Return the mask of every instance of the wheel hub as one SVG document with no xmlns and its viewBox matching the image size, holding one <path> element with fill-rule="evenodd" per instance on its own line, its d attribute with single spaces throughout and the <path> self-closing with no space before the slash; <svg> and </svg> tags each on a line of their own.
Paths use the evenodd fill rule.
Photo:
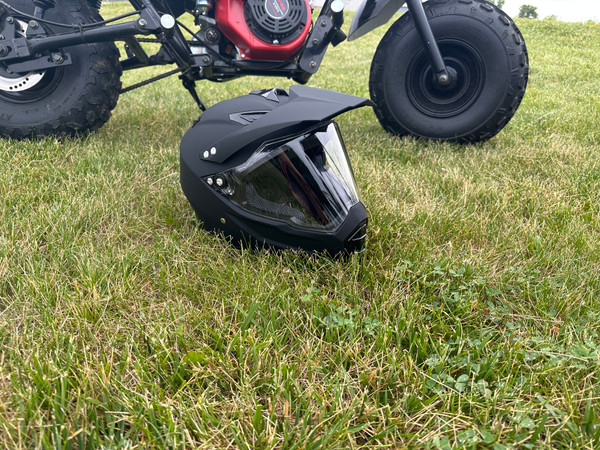
<svg viewBox="0 0 600 450">
<path fill-rule="evenodd" d="M 0 91 L 11 93 L 12 92 L 20 92 L 30 89 L 38 84 L 43 78 L 46 72 L 47 71 L 35 71 L 27 73 L 14 73 L 9 70 L 5 64 L 0 63 Z M 17 37 L 25 37 L 28 26 L 27 22 L 20 20 L 15 20 L 15 29 Z"/>
<path fill-rule="evenodd" d="M 14 74 L 8 73 L 6 68 L 0 66 L 0 91 L 11 92 L 17 92 L 26 90 L 31 88 L 38 84 L 43 77 L 45 72 L 32 72 L 25 74 Z"/>
<path fill-rule="evenodd" d="M 442 85 L 433 72 L 425 52 L 420 52 L 411 63 L 407 72 L 407 86 L 409 98 L 415 107 L 430 117 L 443 118 L 451 117 L 460 114 L 471 106 L 481 94 L 485 78 L 485 67 L 478 53 L 467 44 L 459 41 L 441 41 L 439 45 L 450 80 L 447 84 Z"/>
<path fill-rule="evenodd" d="M 456 87 L 458 81 L 457 77 L 458 75 L 456 71 L 453 67 L 448 66 L 446 69 L 447 75 L 447 81 L 442 84 L 438 76 L 434 76 L 433 81 L 434 87 L 438 90 L 442 92 L 448 92 Z"/>
</svg>

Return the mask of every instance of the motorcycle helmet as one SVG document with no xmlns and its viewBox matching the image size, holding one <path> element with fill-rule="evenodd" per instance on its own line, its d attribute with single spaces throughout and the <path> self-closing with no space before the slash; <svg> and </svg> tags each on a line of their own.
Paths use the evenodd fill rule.
<svg viewBox="0 0 600 450">
<path fill-rule="evenodd" d="M 310 252 L 326 252 L 333 255 L 362 250 L 365 241 L 367 220 L 366 208 L 360 201 L 352 170 L 339 128 L 332 118 L 348 110 L 371 104 L 370 100 L 327 90 L 292 85 L 288 91 L 279 88 L 253 91 L 249 94 L 221 102 L 207 109 L 182 139 L 180 147 L 180 180 L 183 191 L 205 228 L 218 231 L 238 243 L 287 249 L 300 249 Z"/>
</svg>

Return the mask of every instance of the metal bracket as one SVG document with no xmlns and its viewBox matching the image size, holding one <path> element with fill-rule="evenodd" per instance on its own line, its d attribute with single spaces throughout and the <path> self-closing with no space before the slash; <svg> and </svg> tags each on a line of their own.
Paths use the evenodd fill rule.
<svg viewBox="0 0 600 450">
<path fill-rule="evenodd" d="M 139 61 L 140 65 L 148 65 L 149 57 L 141 45 L 138 40 L 133 37 L 125 38 L 125 50 L 129 58 L 130 57 L 135 57 Z"/>
<path fill-rule="evenodd" d="M 35 71 L 44 70 L 61 66 L 72 65 L 72 60 L 69 53 L 53 53 L 51 57 L 45 56 L 31 60 L 9 64 L 7 66 L 8 69 L 15 73 L 23 73 Z"/>
<path fill-rule="evenodd" d="M 325 15 L 320 15 L 316 22 L 312 33 L 310 34 L 307 45 L 303 52 L 299 62 L 300 69 L 311 74 L 316 73 L 322 61 L 330 41 L 327 37 L 333 27 L 332 19 Z"/>
</svg>

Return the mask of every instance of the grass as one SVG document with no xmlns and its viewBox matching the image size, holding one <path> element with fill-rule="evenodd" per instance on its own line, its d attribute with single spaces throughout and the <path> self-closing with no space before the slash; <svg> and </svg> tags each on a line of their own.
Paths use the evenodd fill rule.
<svg viewBox="0 0 600 450">
<path fill-rule="evenodd" d="M 472 447 L 501 449 L 512 447 L 598 447 L 600 443 L 600 335 L 600 247 L 600 102 L 600 25 L 521 20 L 519 24 L 528 44 L 531 66 L 530 83 L 522 106 L 504 131 L 484 145 L 463 146 L 395 138 L 383 132 L 370 109 L 355 110 L 338 118 L 370 218 L 368 251 L 345 262 L 293 253 L 238 251 L 200 227 L 178 184 L 178 142 L 199 113 L 175 77 L 122 96 L 110 122 L 98 132 L 79 140 L 0 143 L 0 447 L 106 448 L 225 448 Z M 310 85 L 368 97 L 368 65 L 384 28 L 331 50 Z M 208 105 L 259 87 L 289 86 L 288 80 L 250 77 L 223 84 L 201 83 L 200 94 Z M 103 8 L 106 17 L 125 6 L 112 3 Z M 139 81 L 140 73 L 126 73 L 124 85 Z"/>
</svg>

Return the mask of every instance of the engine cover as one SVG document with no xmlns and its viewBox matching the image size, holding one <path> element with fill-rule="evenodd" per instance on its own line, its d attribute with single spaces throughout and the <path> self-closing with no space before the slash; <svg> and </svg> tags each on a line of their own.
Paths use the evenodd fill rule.
<svg viewBox="0 0 600 450">
<path fill-rule="evenodd" d="M 248 60 L 271 60 L 284 61 L 292 58 L 302 47 L 310 30 L 311 22 L 311 9 L 307 0 L 217 0 L 215 4 L 215 17 L 217 26 L 226 37 L 239 49 L 241 58 Z"/>
<path fill-rule="evenodd" d="M 306 27 L 307 19 L 307 12 L 305 0 L 246 0 L 245 10 L 244 8 L 246 23 L 255 36 L 268 43 L 282 44 L 291 42 L 301 35 Z"/>
</svg>

